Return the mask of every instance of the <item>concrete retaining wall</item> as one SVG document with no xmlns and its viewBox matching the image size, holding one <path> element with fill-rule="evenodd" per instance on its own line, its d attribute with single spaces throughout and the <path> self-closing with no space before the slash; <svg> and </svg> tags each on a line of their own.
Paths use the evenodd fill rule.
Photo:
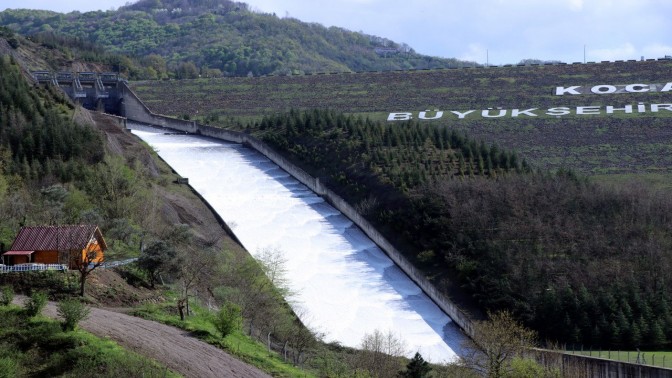
<svg viewBox="0 0 672 378">
<path fill-rule="evenodd" d="M 152 113 L 130 88 L 124 83 L 119 83 L 119 91 L 123 99 L 120 105 L 120 115 L 128 119 L 144 123 L 151 124 L 192 133 L 197 131 L 196 123 L 192 121 L 182 120 Z"/>
<path fill-rule="evenodd" d="M 105 113 L 100 113 L 104 116 L 112 120 L 117 123 L 117 124 L 122 130 L 126 129 L 127 119 L 126 117 L 117 116 L 113 114 Z"/>
<path fill-rule="evenodd" d="M 570 373 L 578 369 L 583 369 L 588 377 L 595 378 L 628 378 L 632 377 L 651 378 L 672 378 L 672 369 L 666 369 L 658 367 L 650 366 L 597 358 L 580 356 L 567 354 L 563 354 L 563 371 Z"/>
<path fill-rule="evenodd" d="M 535 355 L 531 356 L 541 363 L 548 366 L 558 368 L 563 372 L 562 376 L 571 377 L 602 378 L 672 378 L 672 369 L 617 361 L 588 356 L 577 355 L 548 350 L 537 349 Z"/>
</svg>

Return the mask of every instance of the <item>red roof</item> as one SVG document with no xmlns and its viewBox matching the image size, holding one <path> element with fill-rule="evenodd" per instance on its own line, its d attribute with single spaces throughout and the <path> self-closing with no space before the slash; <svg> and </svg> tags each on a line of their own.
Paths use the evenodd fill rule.
<svg viewBox="0 0 672 378">
<path fill-rule="evenodd" d="M 36 251 L 17 251 L 11 250 L 9 251 L 4 253 L 3 255 L 7 256 L 18 255 L 30 255 Z"/>
<path fill-rule="evenodd" d="M 68 226 L 45 226 L 23 227 L 21 228 L 12 245 L 9 251 L 29 251 L 52 250 L 84 250 L 91 240 L 95 238 L 103 250 L 108 249 L 103 237 L 98 227 L 94 225 L 70 225 Z"/>
</svg>

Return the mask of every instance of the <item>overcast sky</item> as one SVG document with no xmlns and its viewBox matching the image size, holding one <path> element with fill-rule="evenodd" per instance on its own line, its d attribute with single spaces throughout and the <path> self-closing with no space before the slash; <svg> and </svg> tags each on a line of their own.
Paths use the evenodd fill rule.
<svg viewBox="0 0 672 378">
<path fill-rule="evenodd" d="M 485 63 L 486 59 L 492 64 L 516 63 L 525 58 L 579 62 L 584 61 L 584 45 L 587 61 L 620 60 L 661 57 L 672 54 L 672 0 L 386 0 L 249 0 L 252 9 L 330 26 L 338 26 L 379 36 L 409 45 L 420 53 L 436 56 L 451 57 Z M 114 9 L 125 4 L 128 0 L 3 0 L 0 9 L 11 8 L 49 9 L 61 12 Z"/>
</svg>

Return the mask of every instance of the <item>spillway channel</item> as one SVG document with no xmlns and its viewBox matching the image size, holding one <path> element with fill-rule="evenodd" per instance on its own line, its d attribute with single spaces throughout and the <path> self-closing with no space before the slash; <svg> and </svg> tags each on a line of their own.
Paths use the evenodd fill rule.
<svg viewBox="0 0 672 378">
<path fill-rule="evenodd" d="M 418 350 L 426 360 L 436 363 L 454 361 L 459 354 L 464 336 L 448 316 L 433 302 L 351 221 L 317 195 L 261 154 L 242 145 L 194 135 L 171 134 L 162 129 L 129 123 L 132 132 L 153 147 L 158 153 L 178 174 L 189 179 L 189 183 L 205 198 L 232 229 L 247 250 L 254 256 L 268 248 L 282 252 L 291 291 L 296 293 L 290 300 L 295 311 L 309 327 L 325 334 L 326 342 L 336 341 L 346 346 L 359 347 L 363 337 L 377 329 L 384 333 L 390 331 L 405 342 L 409 358 Z"/>
</svg>

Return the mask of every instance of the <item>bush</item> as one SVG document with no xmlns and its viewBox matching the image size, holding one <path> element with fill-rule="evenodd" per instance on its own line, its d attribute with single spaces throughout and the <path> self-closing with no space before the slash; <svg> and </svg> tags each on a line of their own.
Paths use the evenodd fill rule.
<svg viewBox="0 0 672 378">
<path fill-rule="evenodd" d="M 212 322 L 215 327 L 221 334 L 222 338 L 224 338 L 236 330 L 240 328 L 241 322 L 241 311 L 240 307 L 232 303 L 228 303 L 222 307 L 212 320 Z"/>
<path fill-rule="evenodd" d="M 20 45 L 19 40 L 15 38 L 11 38 L 7 40 L 9 44 L 13 49 L 17 49 Z"/>
<path fill-rule="evenodd" d="M 0 357 L 0 378 L 13 378 L 19 376 L 19 365 L 15 360 L 10 357 Z"/>
<path fill-rule="evenodd" d="M 59 302 L 57 306 L 57 314 L 63 318 L 62 324 L 61 322 L 63 331 L 74 331 L 80 321 L 85 319 L 90 314 L 90 309 L 77 299 L 66 299 Z"/>
<path fill-rule="evenodd" d="M 29 317 L 33 317 L 39 315 L 47 302 L 47 295 L 42 292 L 34 292 L 26 302 L 24 306 L 26 312 Z"/>
<path fill-rule="evenodd" d="M 14 292 L 12 287 L 8 286 L 4 286 L 3 288 L 2 286 L 2 290 L 0 293 L 0 305 L 3 306 L 7 306 L 12 303 L 12 302 L 14 298 Z"/>
</svg>

